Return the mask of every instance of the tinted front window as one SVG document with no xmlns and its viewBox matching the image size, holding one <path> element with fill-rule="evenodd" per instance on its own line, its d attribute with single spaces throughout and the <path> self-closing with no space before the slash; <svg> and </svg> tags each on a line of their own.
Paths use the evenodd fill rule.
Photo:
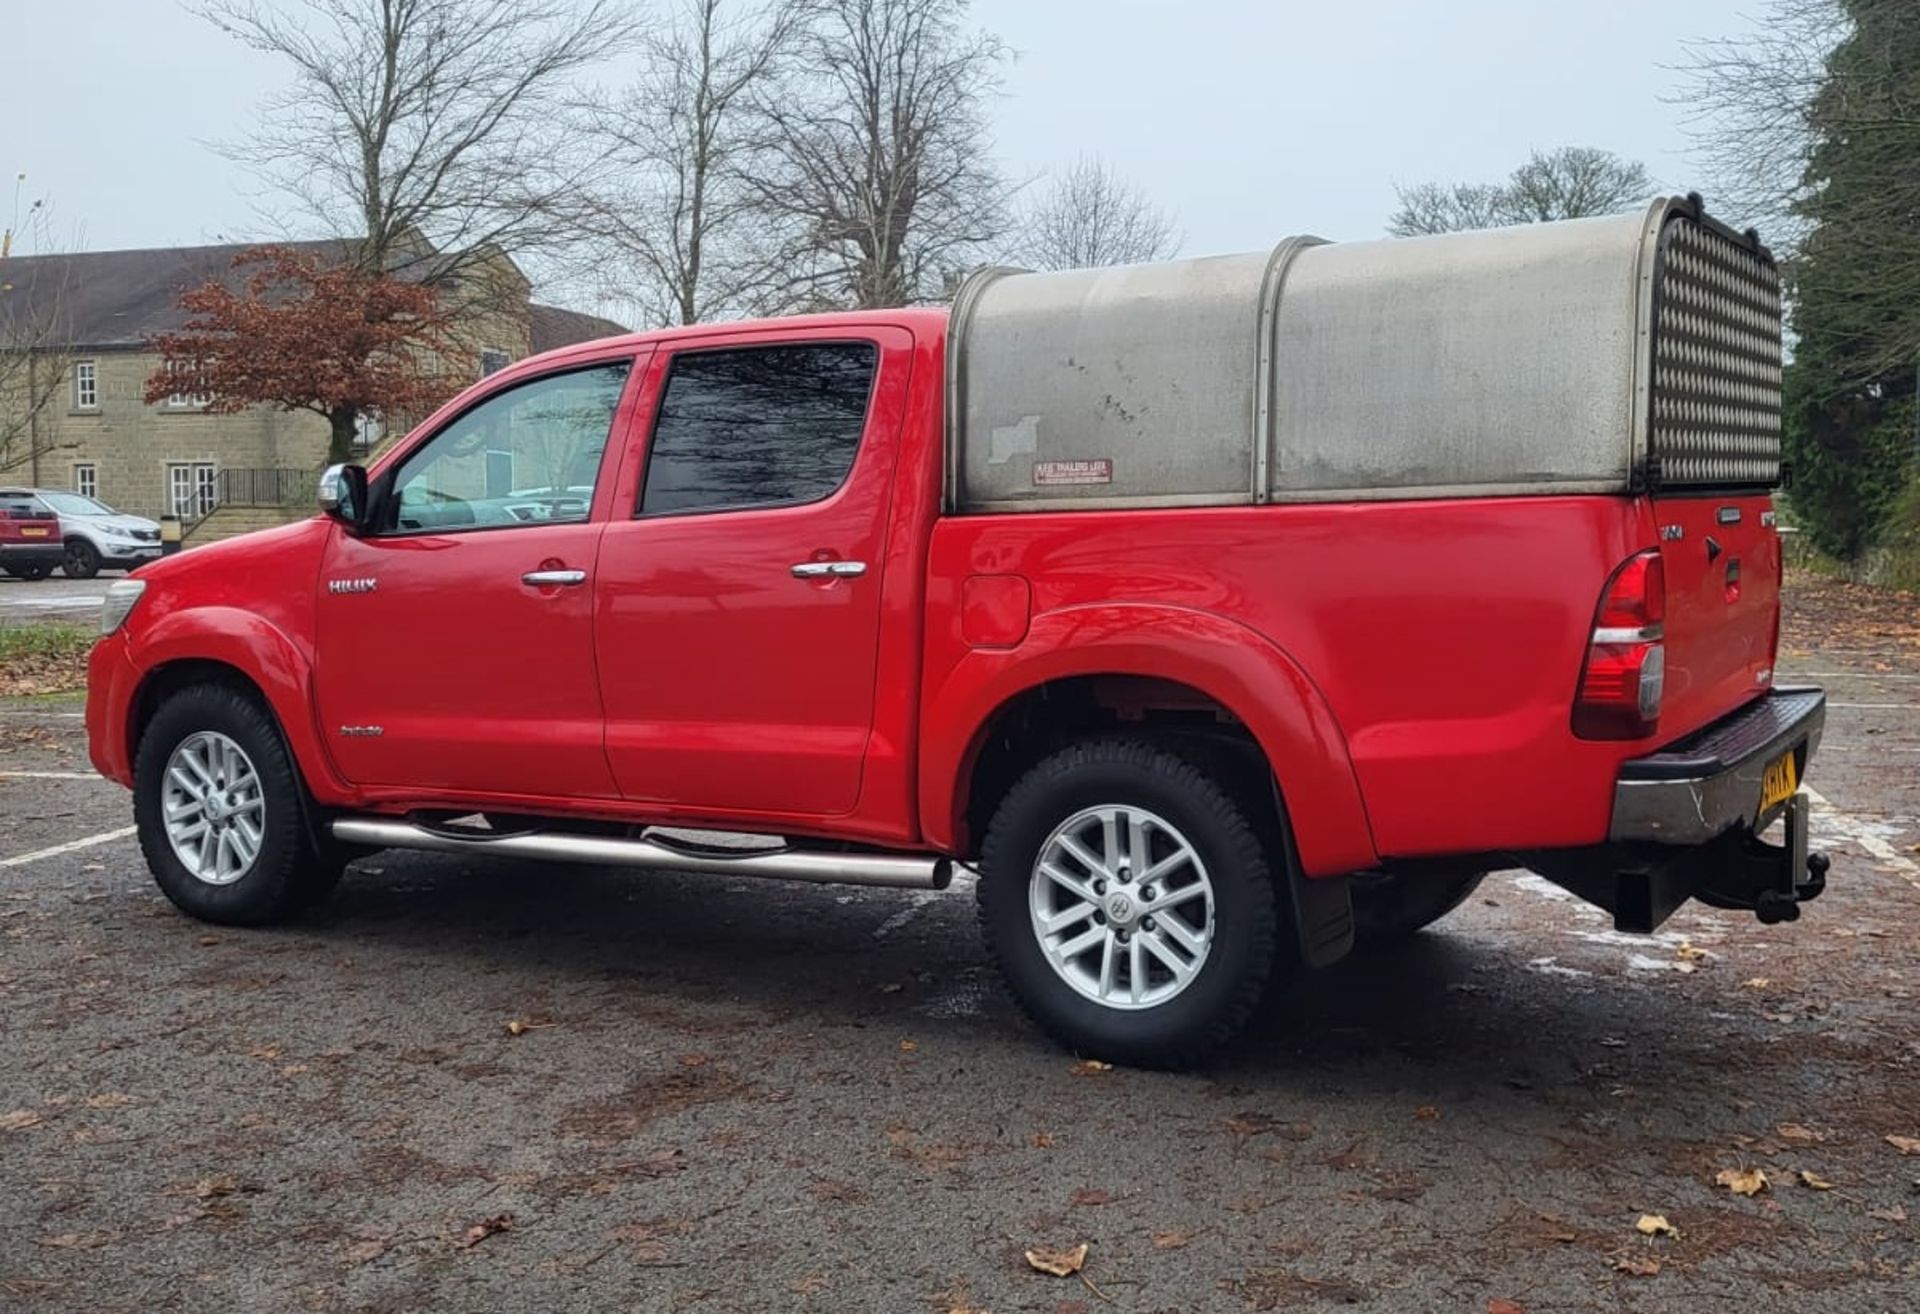
<svg viewBox="0 0 1920 1314">
<path fill-rule="evenodd" d="M 850 470 L 864 427 L 876 362 L 876 348 L 863 342 L 774 346 L 685 354 L 673 362 L 652 441 L 641 510 L 650 513 L 801 503 L 824 498 L 838 488 Z"/>
<path fill-rule="evenodd" d="M 396 479 L 391 524 L 401 532 L 533 525 L 586 520 L 603 455 L 630 364 L 623 361 L 530 381 L 493 395 L 458 417 L 409 457 Z"/>
</svg>

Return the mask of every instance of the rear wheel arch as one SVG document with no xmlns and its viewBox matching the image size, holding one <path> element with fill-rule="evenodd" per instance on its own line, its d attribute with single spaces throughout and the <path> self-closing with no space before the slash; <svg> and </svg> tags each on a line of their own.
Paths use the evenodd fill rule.
<svg viewBox="0 0 1920 1314">
<path fill-rule="evenodd" d="M 973 651 L 929 694 L 921 773 L 923 824 L 935 845 L 968 855 L 978 850 L 985 817 L 1021 770 L 1067 738 L 1115 731 L 1197 738 L 1258 759 L 1266 793 L 1277 790 L 1287 809 L 1302 866 L 1309 875 L 1334 875 L 1373 867 L 1378 857 L 1344 735 L 1314 683 L 1289 655 L 1258 633 L 1224 617 L 1178 609 L 1125 605 L 1083 609 L 1036 618 L 1027 641 L 1014 651 Z M 1084 715 L 1089 698 L 1103 710 L 1097 718 Z M 1035 708 L 1047 708 L 1049 716 L 1035 722 Z"/>
</svg>

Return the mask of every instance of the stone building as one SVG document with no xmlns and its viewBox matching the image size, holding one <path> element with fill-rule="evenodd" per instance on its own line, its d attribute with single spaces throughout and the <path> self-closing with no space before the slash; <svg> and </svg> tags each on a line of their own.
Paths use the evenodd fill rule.
<svg viewBox="0 0 1920 1314">
<path fill-rule="evenodd" d="M 275 521 L 274 509 L 303 514 L 310 506 L 313 478 L 328 449 L 328 423 L 316 414 L 259 406 L 234 414 L 207 414 L 202 400 L 187 390 L 150 405 L 143 400 L 147 378 L 163 363 L 148 344 L 154 335 L 181 327 L 188 317 L 176 304 L 180 292 L 215 278 L 240 284 L 231 264 L 245 246 L 221 245 L 0 259 L 0 306 L 17 324 L 35 319 L 45 327 L 29 342 L 0 334 L 0 356 L 12 352 L 15 367 L 0 370 L 0 432 L 9 438 L 0 454 L 0 483 L 73 489 L 134 515 L 177 515 L 191 527 L 219 507 L 257 509 L 255 516 L 223 516 L 227 532 Z M 626 331 L 612 321 L 531 301 L 529 281 L 509 259 L 499 255 L 489 262 L 488 295 L 461 312 L 455 334 L 471 346 L 476 374 L 484 374 L 533 353 Z M 302 251 L 342 250 L 340 243 L 288 243 Z M 366 434 L 369 449 L 380 435 Z"/>
</svg>

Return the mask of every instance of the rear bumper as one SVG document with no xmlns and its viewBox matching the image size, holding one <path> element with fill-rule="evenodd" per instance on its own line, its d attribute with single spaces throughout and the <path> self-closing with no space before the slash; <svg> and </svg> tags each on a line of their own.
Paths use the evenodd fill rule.
<svg viewBox="0 0 1920 1314">
<path fill-rule="evenodd" d="M 59 566 L 64 562 L 64 547 L 57 540 L 43 544 L 38 542 L 29 544 L 12 542 L 0 544 L 0 567 L 30 567 L 38 565 Z"/>
<path fill-rule="evenodd" d="M 1777 688 L 1742 709 L 1649 756 L 1623 763 L 1617 778 L 1610 834 L 1611 841 L 1681 846 L 1703 845 L 1736 828 L 1757 835 L 1787 806 L 1784 801 L 1762 809 L 1762 778 L 1767 766 L 1789 751 L 1795 756 L 1796 779 L 1802 779 L 1824 732 L 1825 693 L 1816 687 Z"/>
</svg>

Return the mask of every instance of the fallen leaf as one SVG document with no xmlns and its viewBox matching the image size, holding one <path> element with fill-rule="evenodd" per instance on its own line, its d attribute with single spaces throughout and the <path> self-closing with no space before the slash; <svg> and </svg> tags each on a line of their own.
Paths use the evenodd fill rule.
<svg viewBox="0 0 1920 1314">
<path fill-rule="evenodd" d="M 884 994 L 888 994 L 899 993 L 904 987 L 899 983 L 886 983 L 879 986 L 879 991 Z"/>
<path fill-rule="evenodd" d="M 1649 1277 L 1657 1275 L 1661 1270 L 1661 1261 L 1656 1257 L 1650 1256 L 1628 1256 L 1620 1258 L 1616 1263 L 1616 1269 L 1632 1276 L 1641 1277 Z"/>
<path fill-rule="evenodd" d="M 112 1240 L 111 1234 L 99 1232 L 61 1234 L 36 1239 L 36 1244 L 51 1248 L 74 1249 L 91 1249 L 100 1247 Z"/>
<path fill-rule="evenodd" d="M 270 1061 L 277 1060 L 282 1057 L 282 1049 L 277 1046 L 257 1046 L 248 1051 L 247 1056 L 252 1058 Z"/>
<path fill-rule="evenodd" d="M 1113 1064 L 1093 1059 L 1084 1059 L 1073 1064 L 1069 1071 L 1074 1076 L 1087 1076 L 1106 1072 L 1111 1070 Z"/>
<path fill-rule="evenodd" d="M 1271 1116 L 1256 1112 L 1243 1112 L 1225 1119 L 1225 1125 L 1229 1133 L 1237 1137 L 1248 1138 L 1268 1132 L 1274 1127 L 1275 1121 Z"/>
<path fill-rule="evenodd" d="M 910 1039 L 904 1039 L 899 1042 L 899 1047 L 902 1052 L 912 1052 L 916 1051 L 918 1047 L 916 1042 Z"/>
<path fill-rule="evenodd" d="M 1540 1235 L 1543 1239 L 1561 1243 L 1571 1243 L 1578 1240 L 1578 1232 L 1569 1225 L 1560 1220 L 1545 1216 L 1541 1216 L 1539 1221 L 1545 1225 Z"/>
<path fill-rule="evenodd" d="M 461 1238 L 456 1244 L 463 1248 L 470 1248 L 491 1236 L 512 1229 L 514 1223 L 513 1214 L 504 1213 L 480 1221 L 468 1227 Z"/>
<path fill-rule="evenodd" d="M 829 1278 L 823 1273 L 812 1273 L 796 1279 L 789 1287 L 797 1295 L 806 1296 L 816 1294 L 826 1289 L 830 1284 Z"/>
<path fill-rule="evenodd" d="M 1076 1207 L 1096 1207 L 1110 1204 L 1113 1199 L 1112 1195 L 1103 1189 L 1083 1188 L 1074 1191 L 1070 1198 L 1070 1205 Z"/>
<path fill-rule="evenodd" d="M 678 1061 L 681 1066 L 687 1068 L 698 1068 L 706 1066 L 713 1062 L 710 1054 L 696 1052 L 680 1055 Z"/>
<path fill-rule="evenodd" d="M 1153 1247 L 1158 1250 L 1172 1250 L 1184 1248 L 1195 1238 L 1198 1230 L 1190 1228 L 1172 1228 L 1151 1233 Z"/>
<path fill-rule="evenodd" d="M 192 1187 L 191 1193 L 196 1199 L 207 1200 L 234 1194 L 241 1189 L 234 1177 L 226 1175 L 217 1175 L 198 1180 Z"/>
<path fill-rule="evenodd" d="M 354 1264 L 366 1263 L 377 1259 L 384 1255 L 388 1248 L 388 1243 L 383 1238 L 363 1238 L 348 1246 L 343 1256 L 346 1262 Z"/>
<path fill-rule="evenodd" d="M 1024 1256 L 1030 1267 L 1036 1271 L 1060 1277 L 1066 1277 L 1081 1272 L 1089 1252 L 1088 1244 L 1082 1243 L 1070 1250 L 1037 1247 L 1025 1250 Z"/>
<path fill-rule="evenodd" d="M 1033 1148 L 1045 1149 L 1054 1147 L 1055 1139 L 1051 1133 L 1035 1133 L 1030 1138 L 1030 1143 Z"/>
<path fill-rule="evenodd" d="M 1487 1314 L 1525 1314 L 1525 1308 L 1517 1303 L 1509 1300 L 1497 1298 L 1490 1298 L 1487 1303 Z"/>
<path fill-rule="evenodd" d="M 1676 958 L 1684 962 L 1693 962 L 1706 959 L 1713 956 L 1709 952 L 1694 946 L 1689 940 L 1682 940 L 1675 952 Z"/>
<path fill-rule="evenodd" d="M 1728 1188 L 1734 1194 L 1745 1197 L 1751 1197 L 1767 1189 L 1769 1182 L 1764 1170 L 1756 1168 L 1743 1169 L 1726 1169 L 1717 1174 L 1715 1184 Z"/>
<path fill-rule="evenodd" d="M 1679 1231 L 1664 1215 L 1654 1214 L 1641 1214 L 1635 1225 L 1637 1231 L 1644 1235 L 1652 1236 L 1679 1237 Z"/>
<path fill-rule="evenodd" d="M 1888 1222 L 1899 1223 L 1907 1221 L 1908 1215 L 1905 1209 L 1897 1204 L 1889 1207 L 1867 1211 L 1869 1217 Z"/>
<path fill-rule="evenodd" d="M 1427 1121 L 1437 1120 L 1440 1116 L 1440 1110 L 1434 1105 L 1424 1105 L 1416 1108 L 1413 1115 L 1416 1120 Z"/>
<path fill-rule="evenodd" d="M 828 1179 L 823 1179 L 813 1183 L 810 1188 L 815 1198 L 823 1202 L 854 1204 L 863 1204 L 869 1201 L 871 1197 L 865 1190 L 850 1182 Z"/>
<path fill-rule="evenodd" d="M 1759 990 L 1767 989 L 1771 983 L 1769 978 L 1762 976 L 1747 979 L 1741 983 L 1744 988 Z"/>
<path fill-rule="evenodd" d="M 1827 1138 L 1824 1134 L 1799 1124 L 1781 1124 L 1775 1130 L 1783 1140 L 1799 1144 L 1809 1144 L 1824 1143 Z"/>
<path fill-rule="evenodd" d="M 208 935 L 200 937 L 197 942 L 200 947 L 210 947 L 220 944 L 220 939 L 216 936 Z"/>
<path fill-rule="evenodd" d="M 41 1125 L 44 1120 L 41 1114 L 32 1110 L 17 1110 L 0 1114 L 0 1131 L 19 1131 Z"/>
<path fill-rule="evenodd" d="M 531 1029 L 528 1023 L 518 1019 L 505 1021 L 504 1028 L 507 1034 L 514 1037 L 521 1036 Z"/>
<path fill-rule="evenodd" d="M 1920 1155 L 1920 1138 L 1889 1134 L 1884 1137 L 1886 1142 L 1905 1156 Z"/>
<path fill-rule="evenodd" d="M 1811 1170 L 1803 1169 L 1797 1174 L 1803 1185 L 1815 1190 L 1823 1191 L 1833 1189 L 1833 1183 L 1821 1177 Z"/>
</svg>

